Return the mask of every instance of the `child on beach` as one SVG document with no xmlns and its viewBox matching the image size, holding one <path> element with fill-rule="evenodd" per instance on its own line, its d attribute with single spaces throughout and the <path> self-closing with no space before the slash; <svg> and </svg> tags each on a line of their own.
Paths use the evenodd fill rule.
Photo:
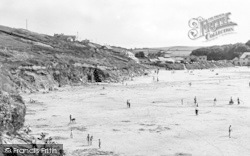
<svg viewBox="0 0 250 156">
<path fill-rule="evenodd" d="M 230 124 L 229 129 L 229 138 L 231 138 L 231 135 L 232 129 Z"/>
<path fill-rule="evenodd" d="M 71 128 L 70 137 L 71 138 L 73 138 L 73 133 Z"/>
</svg>

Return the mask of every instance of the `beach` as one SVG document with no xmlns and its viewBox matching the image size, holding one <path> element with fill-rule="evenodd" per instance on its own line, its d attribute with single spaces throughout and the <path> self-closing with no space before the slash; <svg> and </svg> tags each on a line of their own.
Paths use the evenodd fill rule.
<svg viewBox="0 0 250 156">
<path fill-rule="evenodd" d="M 27 111 L 25 118 L 25 126 L 30 125 L 32 129 L 31 134 L 37 137 L 43 132 L 52 137 L 54 141 L 62 144 L 67 155 L 80 155 L 81 150 L 87 149 L 98 148 L 98 139 L 101 139 L 101 151 L 112 151 L 118 155 L 131 156 L 167 156 L 182 154 L 197 156 L 223 156 L 249 155 L 250 151 L 250 121 L 250 88 L 249 84 L 250 80 L 250 68 L 244 67 L 229 68 L 200 70 L 186 71 L 188 70 L 172 71 L 160 70 L 158 77 L 154 70 L 148 75 L 133 78 L 133 81 L 128 81 L 123 84 L 119 83 L 109 83 L 89 84 L 81 86 L 68 86 L 45 94 L 41 93 L 25 94 L 22 95 L 26 103 Z M 195 115 L 194 97 L 196 96 L 199 107 L 199 115 Z M 93 135 L 93 145 L 89 147 L 86 138 L 88 134 Z M 231 138 L 228 137 L 228 126 L 232 124 L 232 129 Z M 130 98 L 131 108 L 127 108 L 126 101 Z M 75 118 L 75 122 L 70 123 L 69 115 Z M 229 105 L 229 101 L 231 97 L 234 101 L 234 105 Z M 36 100 L 36 103 L 29 103 L 30 99 Z M 73 138 L 69 137 L 71 129 L 73 133 Z M 237 104 L 237 98 L 240 98 L 240 105 Z M 218 101 L 214 105 L 214 98 Z M 157 76 L 159 81 L 156 81 Z"/>
</svg>

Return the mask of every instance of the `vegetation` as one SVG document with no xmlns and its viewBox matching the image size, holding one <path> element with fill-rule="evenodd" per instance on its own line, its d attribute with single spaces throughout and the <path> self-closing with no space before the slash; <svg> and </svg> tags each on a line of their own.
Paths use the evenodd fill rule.
<svg viewBox="0 0 250 156">
<path fill-rule="evenodd" d="M 240 57 L 240 55 L 244 52 L 249 52 L 250 50 L 250 41 L 249 41 L 245 44 L 241 43 L 231 44 L 219 46 L 214 46 L 202 48 L 197 49 L 192 51 L 191 55 L 199 56 L 206 55 L 208 60 L 231 60 L 235 58 L 236 57 Z"/>
</svg>

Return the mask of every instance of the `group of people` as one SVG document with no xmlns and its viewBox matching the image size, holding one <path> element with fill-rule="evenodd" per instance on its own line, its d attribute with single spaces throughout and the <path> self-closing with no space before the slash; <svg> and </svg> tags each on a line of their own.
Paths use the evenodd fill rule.
<svg viewBox="0 0 250 156">
<path fill-rule="evenodd" d="M 90 136 L 88 133 L 87 138 L 88 147 L 89 146 L 91 146 L 93 141 L 93 136 Z M 99 150 L 101 147 L 101 141 L 102 140 L 98 139 L 98 144 Z"/>
<path fill-rule="evenodd" d="M 157 75 L 156 81 L 159 82 L 159 79 Z M 155 76 L 153 76 L 153 81 L 155 81 Z"/>
<path fill-rule="evenodd" d="M 155 71 L 156 75 L 157 73 L 156 81 L 159 82 L 159 80 L 158 75 L 160 70 L 159 69 L 158 67 Z M 155 76 L 153 76 L 153 81 L 155 81 Z"/>
<path fill-rule="evenodd" d="M 88 146 L 91 146 L 93 142 L 93 135 L 90 136 L 88 133 L 86 140 L 87 138 L 87 142 Z M 102 140 L 98 139 L 98 147 L 101 148 L 101 141 Z M 70 138 L 73 138 L 73 131 L 71 128 L 70 134 Z M 70 124 L 72 121 L 72 117 L 70 114 Z M 42 136 L 42 138 L 46 137 L 44 136 L 46 135 Z"/>
<path fill-rule="evenodd" d="M 232 96 L 229 102 L 229 106 L 230 105 L 234 104 L 234 102 L 232 98 Z M 240 100 L 238 96 L 237 100 L 237 104 L 240 105 Z"/>
<path fill-rule="evenodd" d="M 90 145 L 92 145 L 93 137 L 94 136 L 90 136 L 88 133 L 87 138 L 88 147 Z"/>
<path fill-rule="evenodd" d="M 199 112 L 198 107 L 198 105 L 196 95 L 194 98 L 195 109 L 195 113 L 197 117 L 198 115 L 198 110 Z M 229 129 L 229 138 L 231 138 L 232 127 L 230 124 Z M 229 104 L 233 104 L 234 102 L 232 98 L 232 96 L 229 102 Z M 214 105 L 216 105 L 217 100 L 218 99 L 214 98 Z M 237 100 L 238 106 L 240 104 L 240 100 L 238 97 Z M 182 100 L 182 105 L 183 103 L 183 98 Z"/>
</svg>

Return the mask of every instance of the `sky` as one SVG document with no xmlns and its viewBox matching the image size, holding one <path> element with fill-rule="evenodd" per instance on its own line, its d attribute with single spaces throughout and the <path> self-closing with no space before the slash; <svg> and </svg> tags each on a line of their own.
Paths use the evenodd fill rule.
<svg viewBox="0 0 250 156">
<path fill-rule="evenodd" d="M 244 0 L 155 0 L 0 0 L 0 25 L 16 28 L 26 28 L 26 18 L 28 22 L 28 30 L 44 34 L 52 35 L 55 33 L 63 33 L 69 35 L 78 35 L 80 40 L 86 39 L 101 44 L 105 44 L 119 46 L 129 48 L 156 47 L 181 46 L 206 46 L 228 44 L 240 42 L 246 43 L 250 39 L 250 1 Z M 205 41 L 205 37 L 195 40 L 191 40 L 188 36 L 188 31 L 191 29 L 188 24 L 189 20 L 193 18 L 202 17 L 205 19 L 227 12 L 231 12 L 230 19 L 238 25 L 235 28 L 235 33 L 221 36 L 211 41 Z"/>
</svg>

